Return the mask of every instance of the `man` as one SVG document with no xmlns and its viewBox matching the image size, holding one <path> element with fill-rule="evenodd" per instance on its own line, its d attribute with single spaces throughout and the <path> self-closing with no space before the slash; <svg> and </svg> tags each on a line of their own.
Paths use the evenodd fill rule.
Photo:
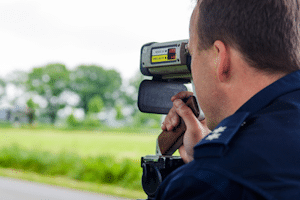
<svg viewBox="0 0 300 200">
<path fill-rule="evenodd" d="M 172 97 L 173 105 L 162 126 L 162 130 L 171 130 L 179 124 L 179 115 L 184 121 L 187 127 L 184 137 L 183 146 L 178 150 L 186 164 L 169 175 L 161 185 L 156 200 L 194 199 L 300 199 L 300 65 L 299 0 L 199 0 L 193 12 L 190 23 L 190 31 L 189 50 L 192 57 L 191 70 L 197 99 L 206 117 L 204 121 L 199 122 L 188 107 L 180 100 L 192 94 L 188 92 L 183 92 Z"/>
</svg>

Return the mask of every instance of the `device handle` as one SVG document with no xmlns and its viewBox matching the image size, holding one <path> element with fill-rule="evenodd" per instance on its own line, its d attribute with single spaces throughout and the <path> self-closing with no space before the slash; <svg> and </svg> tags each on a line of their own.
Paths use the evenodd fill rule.
<svg viewBox="0 0 300 200">
<path fill-rule="evenodd" d="M 162 155 L 172 155 L 183 143 L 183 136 L 186 130 L 186 126 L 182 118 L 180 118 L 180 122 L 178 126 L 176 127 L 171 131 L 164 131 L 159 135 L 157 140 L 160 151 Z M 183 99 L 188 107 L 193 111 L 194 115 L 198 118 L 200 113 L 198 105 L 195 97 L 193 96 L 188 97 L 190 98 Z"/>
</svg>

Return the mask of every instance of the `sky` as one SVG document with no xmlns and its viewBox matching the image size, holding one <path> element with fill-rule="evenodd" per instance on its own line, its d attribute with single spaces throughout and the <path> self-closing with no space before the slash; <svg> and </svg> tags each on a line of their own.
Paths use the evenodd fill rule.
<svg viewBox="0 0 300 200">
<path fill-rule="evenodd" d="M 80 65 L 98 65 L 108 69 L 115 69 L 120 73 L 123 79 L 131 79 L 139 70 L 140 50 L 143 44 L 151 42 L 164 42 L 184 39 L 188 39 L 189 33 L 189 21 L 194 5 L 193 0 L 100 0 L 2 0 L 0 2 L 0 76 L 5 77 L 17 70 L 28 72 L 35 67 L 41 67 L 51 63 L 62 63 L 70 70 Z"/>
</svg>

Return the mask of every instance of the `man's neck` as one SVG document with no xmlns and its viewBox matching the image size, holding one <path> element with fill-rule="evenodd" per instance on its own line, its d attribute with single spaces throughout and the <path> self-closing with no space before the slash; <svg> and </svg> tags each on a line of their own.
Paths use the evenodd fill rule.
<svg viewBox="0 0 300 200">
<path fill-rule="evenodd" d="M 278 80 L 283 77 L 287 75 L 282 73 L 278 74 L 268 74 L 261 72 L 259 72 L 255 69 L 251 69 L 244 73 L 244 76 L 240 75 L 238 79 L 235 84 L 235 85 L 229 93 L 230 103 L 230 110 L 228 110 L 228 116 L 234 113 L 244 104 L 251 98 L 266 87 L 270 85 Z"/>
</svg>

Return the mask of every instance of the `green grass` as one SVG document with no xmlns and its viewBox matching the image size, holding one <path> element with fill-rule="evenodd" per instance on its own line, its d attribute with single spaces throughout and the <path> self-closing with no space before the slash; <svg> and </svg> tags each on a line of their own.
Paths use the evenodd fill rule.
<svg viewBox="0 0 300 200">
<path fill-rule="evenodd" d="M 38 176 L 45 177 L 34 181 L 48 183 L 44 180 L 50 180 L 54 183 L 57 178 L 64 179 L 63 186 L 69 187 L 75 182 L 79 185 L 96 185 L 95 187 L 105 188 L 106 191 L 93 189 L 89 190 L 109 194 L 123 196 L 131 198 L 146 198 L 139 195 L 143 194 L 140 184 L 140 177 L 141 173 L 140 162 L 140 157 L 154 153 L 155 147 L 155 141 L 159 132 L 156 134 L 147 134 L 143 133 L 139 134 L 133 133 L 112 132 L 90 131 L 74 131 L 47 129 L 21 129 L 5 128 L 0 130 L 0 159 L 2 167 L 9 168 L 20 169 L 27 172 L 18 174 L 25 179 L 28 172 L 38 174 L 32 177 Z M 90 187 L 76 186 L 77 189 L 86 189 Z M 1 169 L 0 174 L 2 174 L 5 169 Z M 53 178 L 48 179 L 49 175 Z"/>
<path fill-rule="evenodd" d="M 56 154 L 35 150 L 26 150 L 16 146 L 11 146 L 0 149 L 0 166 L 4 168 L 13 168 L 28 172 L 39 174 L 42 176 L 55 177 L 61 177 L 88 183 L 97 183 L 100 187 L 103 185 L 122 188 L 133 191 L 142 191 L 140 180 L 142 173 L 139 163 L 128 159 L 121 161 L 117 161 L 112 157 L 108 156 L 88 157 L 81 157 L 75 154 L 63 152 Z"/>
<path fill-rule="evenodd" d="M 117 132 L 118 133 L 111 132 L 91 131 L 63 130 L 45 129 L 47 130 L 23 129 L 17 129 L 12 128 L 8 129 L 0 129 L 0 147 L 10 146 L 14 144 L 26 149 L 35 150 L 35 149 L 48 151 L 54 153 L 58 153 L 63 151 L 73 153 L 82 156 L 89 156 L 108 155 L 116 157 L 118 159 L 128 158 L 140 160 L 140 157 L 146 155 L 155 153 L 156 138 L 159 133 L 155 134 L 146 134 L 144 133 L 136 134 Z"/>
</svg>

